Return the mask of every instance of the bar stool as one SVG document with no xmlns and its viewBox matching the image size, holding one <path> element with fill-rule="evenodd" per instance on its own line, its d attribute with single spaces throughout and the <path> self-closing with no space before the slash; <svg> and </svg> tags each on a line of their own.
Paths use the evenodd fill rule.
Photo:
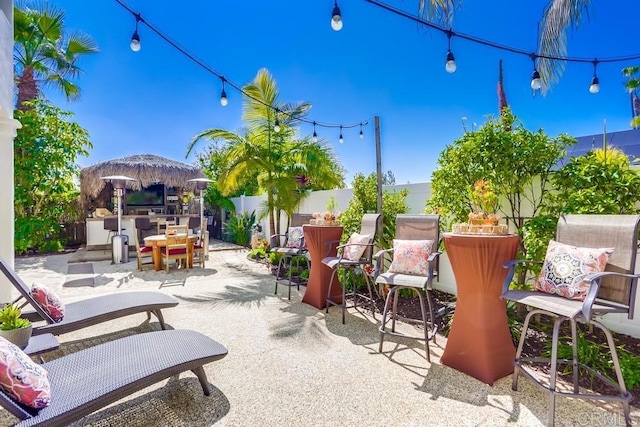
<svg viewBox="0 0 640 427">
<path fill-rule="evenodd" d="M 105 217 L 104 220 L 104 230 L 108 230 L 108 235 L 106 244 L 107 248 L 112 237 L 118 234 L 118 221 L 117 217 Z M 124 230 L 124 228 L 123 227 L 120 231 Z M 105 252 L 106 254 L 106 250 L 105 248 Z"/>
</svg>

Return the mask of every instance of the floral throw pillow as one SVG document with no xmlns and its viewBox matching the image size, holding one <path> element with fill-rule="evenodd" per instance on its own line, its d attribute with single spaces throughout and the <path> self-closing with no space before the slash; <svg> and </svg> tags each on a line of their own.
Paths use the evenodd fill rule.
<svg viewBox="0 0 640 427">
<path fill-rule="evenodd" d="M 348 260 L 357 261 L 362 257 L 364 253 L 367 248 L 366 244 L 370 243 L 372 235 L 367 234 L 363 234 L 353 233 L 349 239 L 346 245 L 354 244 L 351 246 L 345 246 L 343 250 L 343 258 Z"/>
<path fill-rule="evenodd" d="M 41 366 L 32 361 L 24 352 L 4 338 L 0 337 L 0 387 L 8 394 L 17 401 L 27 406 L 34 408 L 42 408 L 49 405 L 51 395 L 50 386 L 46 370 Z"/>
<path fill-rule="evenodd" d="M 299 226 L 300 227 L 289 227 L 288 232 L 288 237 L 286 245 L 287 248 L 300 248 L 303 237 L 304 236 L 303 231 L 303 227 Z"/>
<path fill-rule="evenodd" d="M 65 312 L 65 308 L 64 304 L 54 292 L 50 288 L 45 285 L 37 284 L 33 284 L 31 290 L 31 294 L 34 299 L 42 308 L 46 312 L 50 315 L 55 322 L 59 322 L 64 318 Z"/>
<path fill-rule="evenodd" d="M 428 259 L 431 253 L 434 241 L 432 240 L 403 240 L 393 239 L 393 245 L 394 249 L 393 254 L 393 260 L 389 268 L 388 272 L 412 275 L 426 276 L 428 272 Z"/>
<path fill-rule="evenodd" d="M 589 283 L 583 281 L 584 277 L 591 274 L 603 271 L 614 248 L 587 248 L 577 247 L 557 242 L 552 240 L 549 244 L 541 272 L 535 284 L 535 289 L 546 293 L 558 295 L 569 299 L 583 301 L 590 287 Z"/>
</svg>

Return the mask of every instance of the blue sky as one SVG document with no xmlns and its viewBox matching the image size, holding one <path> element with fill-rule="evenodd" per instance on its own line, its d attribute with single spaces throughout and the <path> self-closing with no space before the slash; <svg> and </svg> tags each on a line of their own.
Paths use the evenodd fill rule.
<svg viewBox="0 0 640 427">
<path fill-rule="evenodd" d="M 587 91 L 594 70 L 591 64 L 568 63 L 563 77 L 547 96 L 533 95 L 529 85 L 533 63 L 526 57 L 452 38 L 452 48 L 458 67 L 452 75 L 444 70 L 448 39 L 442 33 L 426 29 L 363 0 L 339 0 L 345 27 L 338 33 L 329 28 L 333 0 L 263 2 L 230 0 L 181 2 L 129 0 L 125 3 L 183 47 L 239 86 L 251 81 L 260 68 L 267 68 L 277 81 L 281 101 L 313 103 L 308 119 L 336 124 L 369 121 L 363 140 L 358 138 L 359 128 L 344 131 L 344 144 L 338 144 L 338 129 L 317 129 L 318 135 L 332 145 L 347 171 L 347 184 L 356 172 L 375 173 L 375 146 L 372 117 L 381 116 L 382 170 L 392 170 L 398 183 L 429 181 L 440 151 L 463 133 L 463 116 L 468 130 L 497 113 L 498 60 L 503 59 L 505 87 L 510 106 L 529 130 L 543 128 L 550 137 L 563 133 L 578 136 L 601 132 L 606 118 L 608 131 L 629 130 L 630 106 L 620 69 L 624 66 L 640 65 L 640 61 L 598 65 L 601 90 L 596 96 Z M 139 30 L 142 48 L 137 54 L 128 48 L 136 19 L 113 0 L 82 2 L 75 0 L 51 0 L 67 12 L 66 28 L 81 30 L 93 36 L 101 52 L 80 62 L 84 73 L 77 82 L 83 90 L 80 100 L 67 104 L 58 93 L 47 92 L 53 102 L 75 113 L 75 120 L 89 131 L 94 146 L 89 157 L 78 159 L 81 166 L 135 154 L 156 154 L 191 164 L 195 157 L 186 158 L 186 147 L 194 135 L 208 128 L 241 129 L 241 94 L 227 86 L 229 106 L 219 106 L 220 79 L 197 66 L 141 24 Z M 534 52 L 538 23 L 546 1 L 515 2 L 507 0 L 466 1 L 452 24 L 455 31 Z M 569 57 L 616 57 L 640 53 L 636 32 L 640 3 L 636 0 L 622 0 L 614 2 L 595 1 L 591 16 L 569 35 Z M 415 15 L 417 0 L 387 0 L 388 4 Z M 312 126 L 303 126 L 300 132 L 312 134 Z"/>
</svg>

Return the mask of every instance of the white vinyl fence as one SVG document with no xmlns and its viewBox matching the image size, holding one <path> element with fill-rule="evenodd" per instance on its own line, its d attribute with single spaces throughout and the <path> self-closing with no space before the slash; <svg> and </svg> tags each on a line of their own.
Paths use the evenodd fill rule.
<svg viewBox="0 0 640 427">
<path fill-rule="evenodd" d="M 302 203 L 299 212 L 303 213 L 324 212 L 331 197 L 335 199 L 337 206 L 336 210 L 345 211 L 352 196 L 352 189 L 338 189 L 312 192 Z M 392 192 L 407 189 L 409 193 L 406 200 L 410 213 L 423 213 L 426 201 L 431 195 L 431 183 L 416 183 L 403 185 L 385 186 L 384 190 Z M 640 314 L 632 321 L 621 315 L 610 314 L 603 317 L 603 321 L 610 329 L 636 337 L 640 337 Z M 446 252 L 440 256 L 439 267 L 439 277 L 434 283 L 434 288 L 452 294 L 456 294 L 456 283 Z M 232 198 L 237 211 L 246 211 L 251 212 L 255 210 L 257 216 L 260 211 L 260 206 L 266 201 L 266 196 L 254 196 L 244 197 Z M 261 222 L 265 235 L 269 235 L 269 228 L 268 219 L 264 218 Z M 283 219 L 280 232 L 284 234 L 286 225 L 286 217 L 283 213 Z M 640 298 L 636 297 L 636 306 L 640 311 Z M 636 271 L 640 271 L 637 266 Z"/>
</svg>

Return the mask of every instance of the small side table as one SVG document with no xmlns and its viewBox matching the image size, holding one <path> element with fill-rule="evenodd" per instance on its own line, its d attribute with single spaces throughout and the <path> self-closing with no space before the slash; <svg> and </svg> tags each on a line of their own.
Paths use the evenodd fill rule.
<svg viewBox="0 0 640 427">
<path fill-rule="evenodd" d="M 23 350 L 27 355 L 32 356 L 47 352 L 59 348 L 59 343 L 55 337 L 55 336 L 49 333 L 45 333 L 47 334 L 34 335 L 31 337 L 26 348 Z"/>
</svg>

